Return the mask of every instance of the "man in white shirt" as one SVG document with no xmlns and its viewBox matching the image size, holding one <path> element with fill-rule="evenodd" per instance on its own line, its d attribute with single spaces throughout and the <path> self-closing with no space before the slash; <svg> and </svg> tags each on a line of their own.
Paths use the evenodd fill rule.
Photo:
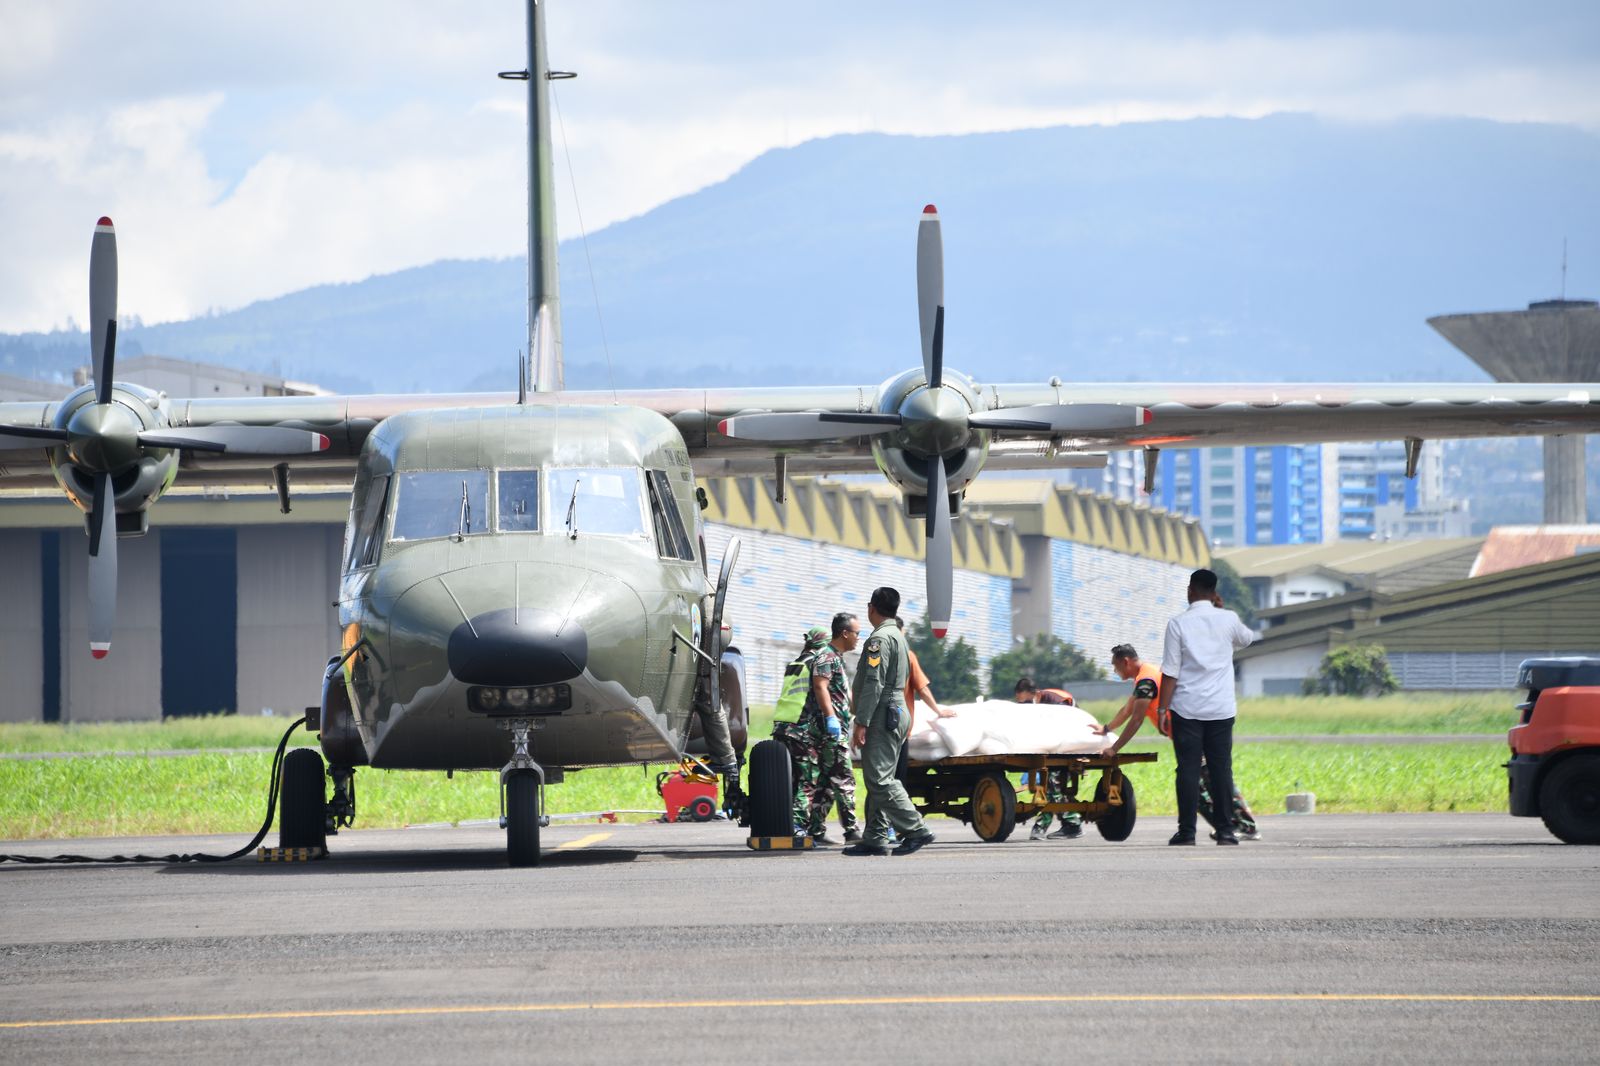
<svg viewBox="0 0 1600 1066">
<path fill-rule="evenodd" d="M 1165 632 L 1159 710 L 1171 713 L 1172 738 L 1177 762 L 1176 775 L 1178 831 L 1169 841 L 1170 845 L 1195 845 L 1202 758 L 1210 779 L 1210 794 L 1214 797 L 1232 797 L 1231 746 L 1236 709 L 1233 652 L 1251 644 L 1256 637 L 1233 612 L 1221 607 L 1216 574 L 1207 568 L 1192 573 L 1187 592 L 1189 609 L 1169 622 Z M 1235 845 L 1239 842 L 1230 825 L 1221 824 L 1215 836 L 1219 845 Z"/>
</svg>

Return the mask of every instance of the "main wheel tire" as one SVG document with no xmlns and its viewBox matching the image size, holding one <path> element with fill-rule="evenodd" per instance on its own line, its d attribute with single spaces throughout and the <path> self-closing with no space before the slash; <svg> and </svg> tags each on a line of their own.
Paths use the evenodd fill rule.
<svg viewBox="0 0 1600 1066">
<path fill-rule="evenodd" d="M 1131 834 L 1137 817 L 1137 805 L 1133 783 L 1126 775 L 1122 775 L 1120 794 L 1122 802 L 1095 820 L 1096 829 L 1104 839 L 1111 842 L 1125 841 Z M 1096 803 L 1108 802 L 1109 785 L 1103 772 L 1096 789 L 1094 799 Z"/>
<path fill-rule="evenodd" d="M 1016 825 L 1016 792 L 1009 779 L 1001 773 L 987 773 L 978 778 L 974 785 L 969 807 L 969 819 L 977 835 L 985 842 L 1002 842 L 1008 838 Z"/>
<path fill-rule="evenodd" d="M 540 858 L 539 775 L 532 770 L 516 770 L 508 774 L 505 782 L 507 823 L 507 856 L 510 867 L 525 867 L 538 866 Z"/>
<path fill-rule="evenodd" d="M 279 789 L 279 845 L 283 848 L 326 848 L 326 781 L 323 761 L 319 752 L 311 748 L 296 748 L 287 753 L 282 764 Z"/>
<path fill-rule="evenodd" d="M 697 796 L 690 803 L 687 808 L 689 818 L 697 822 L 706 822 L 712 820 L 715 816 L 717 807 L 713 800 L 705 796 Z"/>
<path fill-rule="evenodd" d="M 749 764 L 750 833 L 755 837 L 790 837 L 794 834 L 793 813 L 794 796 L 790 754 L 786 746 L 777 740 L 763 740 L 751 749 Z"/>
<path fill-rule="evenodd" d="M 1540 816 L 1552 834 L 1565 843 L 1583 845 L 1600 844 L 1600 753 L 1583 753 L 1569 756 L 1547 773 L 1539 789 Z"/>
</svg>

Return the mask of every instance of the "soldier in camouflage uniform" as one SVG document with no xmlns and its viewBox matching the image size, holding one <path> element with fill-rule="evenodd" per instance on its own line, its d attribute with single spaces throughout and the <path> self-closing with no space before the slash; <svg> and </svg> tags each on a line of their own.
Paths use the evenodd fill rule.
<svg viewBox="0 0 1600 1066">
<path fill-rule="evenodd" d="M 783 738 L 793 754 L 796 776 L 794 823 L 797 835 L 805 832 L 820 841 L 825 841 L 826 818 L 838 799 L 841 825 L 849 839 L 857 836 L 854 774 L 849 755 L 847 738 L 850 725 L 850 696 L 844 655 L 854 649 L 859 638 L 859 626 L 854 615 L 843 612 L 834 616 L 831 626 L 832 639 L 818 650 L 811 661 L 808 696 L 799 720 L 785 729 Z"/>
<path fill-rule="evenodd" d="M 857 721 L 851 737 L 862 752 L 864 779 L 868 792 L 866 833 L 863 840 L 845 849 L 844 854 L 862 856 L 888 854 L 888 832 L 891 826 L 898 832 L 902 842 L 893 850 L 896 855 L 909 855 L 935 840 L 894 773 L 911 720 L 904 703 L 903 691 L 909 676 L 909 650 L 904 635 L 894 622 L 901 598 L 894 588 L 880 587 L 872 592 L 867 618 L 875 628 L 863 648 L 855 676 L 851 698 Z"/>
</svg>

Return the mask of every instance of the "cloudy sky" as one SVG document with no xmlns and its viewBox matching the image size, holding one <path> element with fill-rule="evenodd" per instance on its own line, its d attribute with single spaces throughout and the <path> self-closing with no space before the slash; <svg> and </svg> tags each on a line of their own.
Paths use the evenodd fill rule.
<svg viewBox="0 0 1600 1066">
<path fill-rule="evenodd" d="M 524 66 L 523 9 L 519 0 L 273 0 L 105 2 L 0 0 L 0 332 L 55 328 L 86 317 L 87 256 L 94 219 L 111 214 L 121 239 L 121 311 L 153 323 L 228 308 L 322 282 L 351 280 L 444 258 L 518 255 L 524 247 L 523 89 L 493 73 Z M 584 223 L 591 231 L 723 178 L 766 149 L 839 132 L 945 133 L 1295 110 L 1363 120 L 1437 114 L 1576 124 L 1600 132 L 1600 4 L 1572 3 L 1073 4 L 726 0 L 550 0 L 551 65 L 579 72 L 557 94 Z M 562 235 L 576 235 L 579 223 L 557 131 Z"/>
</svg>

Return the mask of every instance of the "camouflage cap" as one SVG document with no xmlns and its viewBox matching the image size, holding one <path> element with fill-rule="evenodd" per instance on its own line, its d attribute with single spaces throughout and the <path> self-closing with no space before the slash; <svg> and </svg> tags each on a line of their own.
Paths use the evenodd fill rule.
<svg viewBox="0 0 1600 1066">
<path fill-rule="evenodd" d="M 829 641 L 828 631 L 821 627 L 814 626 L 807 630 L 804 636 L 804 645 L 808 650 L 819 648 Z"/>
</svg>

